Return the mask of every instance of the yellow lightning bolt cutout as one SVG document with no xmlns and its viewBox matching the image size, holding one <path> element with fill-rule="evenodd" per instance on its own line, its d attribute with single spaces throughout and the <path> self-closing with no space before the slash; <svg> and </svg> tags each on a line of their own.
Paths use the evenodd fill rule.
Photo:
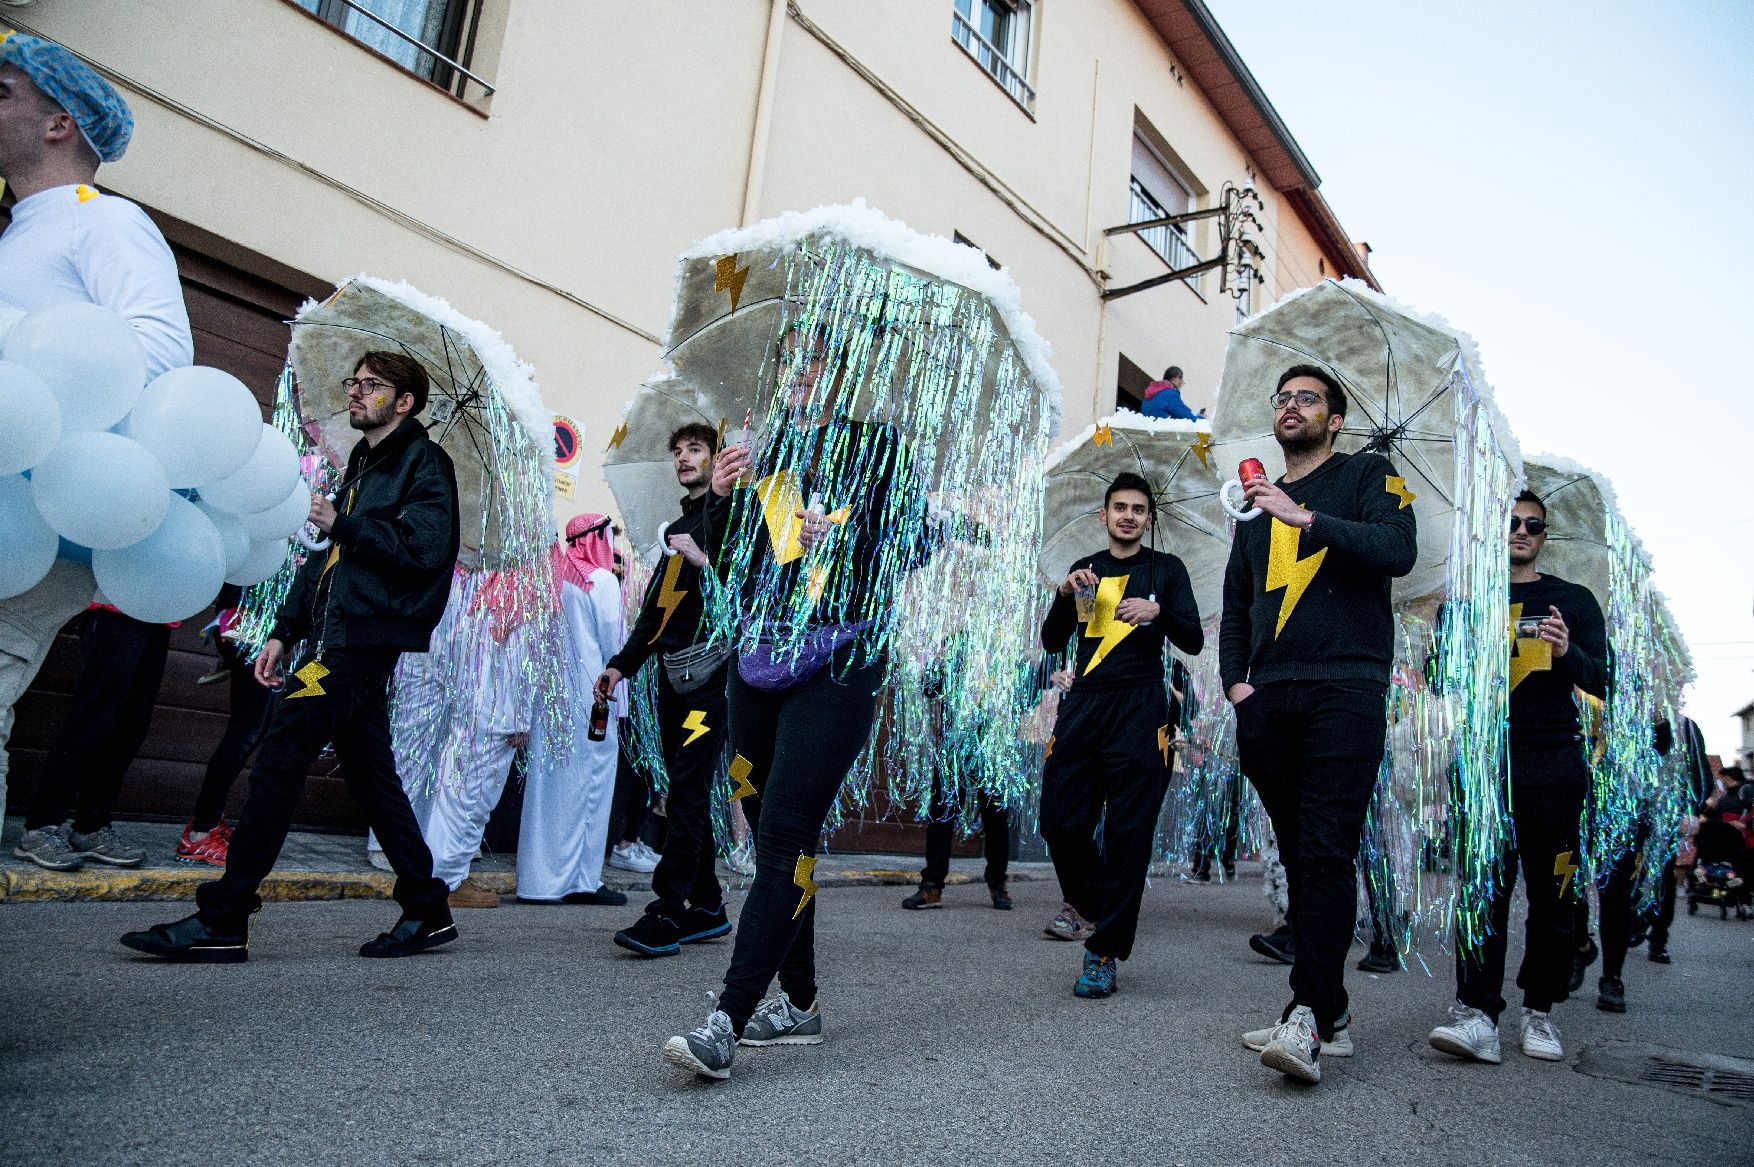
<svg viewBox="0 0 1754 1167">
<path fill-rule="evenodd" d="M 1099 637 L 1101 642 L 1085 669 L 1086 674 L 1094 671 L 1103 661 L 1111 650 L 1135 630 L 1135 626 L 1118 619 L 1115 614 L 1128 580 L 1127 576 L 1101 577 L 1098 585 L 1094 614 L 1085 631 L 1085 637 Z"/>
<path fill-rule="evenodd" d="M 682 723 L 682 728 L 692 731 L 689 736 L 682 741 L 682 746 L 687 746 L 710 732 L 710 728 L 705 722 L 705 712 L 700 710 L 694 710 L 689 713 Z"/>
<path fill-rule="evenodd" d="M 733 789 L 730 795 L 730 801 L 736 801 L 757 793 L 750 779 L 753 768 L 752 762 L 740 754 L 735 754 L 729 768 L 729 774 L 733 781 Z"/>
<path fill-rule="evenodd" d="M 749 271 L 748 264 L 738 269 L 737 256 L 733 254 L 719 258 L 715 265 L 715 291 L 730 291 L 731 311 L 736 311 L 742 290 Z"/>
<path fill-rule="evenodd" d="M 608 450 L 613 450 L 623 443 L 628 433 L 628 424 L 623 421 L 613 432 L 607 447 Z"/>
<path fill-rule="evenodd" d="M 714 448 L 717 450 L 724 450 L 725 439 L 728 423 L 728 418 L 721 417 L 720 421 L 717 428 L 717 440 Z"/>
<path fill-rule="evenodd" d="M 814 895 L 819 890 L 819 886 L 812 878 L 817 861 L 815 856 L 799 855 L 794 868 L 793 883 L 804 892 L 792 916 L 793 920 L 797 918 Z"/>
<path fill-rule="evenodd" d="M 1385 476 L 1385 491 L 1399 499 L 1398 509 L 1403 509 L 1411 504 L 1416 499 L 1417 495 L 1406 487 L 1406 479 L 1401 476 Z"/>
<path fill-rule="evenodd" d="M 287 695 L 288 699 L 327 695 L 320 682 L 331 671 L 319 661 L 313 659 L 294 673 L 294 677 L 303 682 L 304 688 Z"/>
<path fill-rule="evenodd" d="M 1108 446 L 1112 447 L 1113 439 L 1111 425 L 1103 424 L 1096 427 L 1093 437 L 1093 444 L 1099 446 Z"/>
<path fill-rule="evenodd" d="M 757 489 L 776 562 L 784 564 L 802 557 L 805 551 L 799 539 L 803 521 L 796 516 L 803 506 L 801 492 L 788 472 L 779 471 L 758 483 Z"/>
<path fill-rule="evenodd" d="M 1203 467 L 1209 468 L 1209 457 L 1212 447 L 1211 434 L 1203 432 L 1198 435 L 1196 442 L 1191 445 L 1190 449 L 1199 459 Z"/>
<path fill-rule="evenodd" d="M 1552 645 L 1539 637 L 1514 637 L 1515 622 L 1521 618 L 1524 606 L 1521 602 L 1510 604 L 1511 627 L 1513 631 L 1512 650 L 1509 666 L 1510 691 L 1514 691 L 1530 673 L 1550 671 L 1552 667 Z"/>
<path fill-rule="evenodd" d="M 1159 727 L 1157 734 L 1158 744 L 1163 757 L 1164 765 L 1168 768 L 1171 742 L 1168 724 Z"/>
<path fill-rule="evenodd" d="M 678 554 L 668 557 L 656 599 L 657 606 L 665 613 L 657 630 L 647 643 L 656 643 L 661 636 L 679 604 L 688 595 L 687 591 L 676 586 L 683 561 L 683 555 Z"/>
<path fill-rule="evenodd" d="M 1275 639 L 1280 634 L 1305 591 L 1316 575 L 1328 551 L 1325 547 L 1308 558 L 1298 558 L 1302 529 L 1273 518 L 1271 524 L 1269 555 L 1265 583 L 1266 592 L 1285 588 L 1275 632 Z"/>
<path fill-rule="evenodd" d="M 1579 867 L 1573 862 L 1573 852 L 1567 851 L 1556 856 L 1553 872 L 1554 876 L 1563 876 L 1560 894 L 1561 899 L 1565 897 L 1571 885 L 1573 876 Z"/>
</svg>

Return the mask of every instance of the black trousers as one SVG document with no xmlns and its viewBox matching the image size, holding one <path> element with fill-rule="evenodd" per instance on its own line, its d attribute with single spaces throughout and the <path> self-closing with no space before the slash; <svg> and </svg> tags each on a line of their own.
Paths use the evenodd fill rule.
<svg viewBox="0 0 1754 1167">
<path fill-rule="evenodd" d="M 229 708 L 227 725 L 221 740 L 210 757 L 195 804 L 190 826 L 195 831 L 210 831 L 220 822 L 232 786 L 265 730 L 271 709 L 273 693 L 255 680 L 252 665 L 234 656 L 229 665 Z"/>
<path fill-rule="evenodd" d="M 711 796 L 727 734 L 726 668 L 722 666 L 703 686 L 683 695 L 676 692 L 665 673 L 659 671 L 657 708 L 663 751 L 669 782 L 667 798 L 668 829 L 663 852 L 651 879 L 656 897 L 645 911 L 678 922 L 688 906 L 714 912 L 723 904 L 723 892 L 716 873 L 716 851 L 711 814 Z M 663 668 L 660 661 L 653 661 L 647 667 Z M 705 728 L 699 733 L 687 723 Z"/>
<path fill-rule="evenodd" d="M 921 874 L 921 884 L 942 888 L 947 877 L 951 850 L 960 807 L 948 800 L 942 775 L 935 776 L 928 811 L 929 819 L 926 834 L 925 864 Z M 990 889 L 1003 889 L 1007 884 L 1010 843 L 1010 817 L 1007 807 L 985 791 L 976 791 L 977 810 L 980 818 L 985 860 L 984 880 Z"/>
<path fill-rule="evenodd" d="M 1665 865 L 1662 873 L 1655 915 L 1650 919 L 1649 944 L 1653 950 L 1666 948 L 1675 913 L 1677 892 L 1676 881 L 1677 872 L 1675 859 L 1671 858 Z"/>
<path fill-rule="evenodd" d="M 1511 900 L 1520 863 L 1528 905 L 1523 959 L 1516 980 L 1526 1008 L 1545 1012 L 1567 997 L 1573 957 L 1575 906 L 1571 899 L 1584 893 L 1575 880 L 1579 862 L 1579 821 L 1590 780 L 1581 740 L 1546 744 L 1512 744 L 1509 753 L 1513 839 L 1508 839 L 1491 907 L 1490 932 L 1472 954 L 1457 945 L 1458 1000 L 1497 1019 L 1506 1007 L 1503 991 Z"/>
<path fill-rule="evenodd" d="M 1292 999 L 1283 1016 L 1299 1005 L 1312 1009 L 1321 1037 L 1329 1038 L 1349 1007 L 1343 974 L 1354 928 L 1358 880 L 1357 862 L 1365 817 L 1379 774 L 1386 736 L 1385 684 L 1353 680 L 1274 682 L 1260 686 L 1235 708 L 1240 767 L 1256 789 L 1270 817 L 1288 879 L 1289 919 L 1295 943 L 1295 958 L 1290 975 Z"/>
<path fill-rule="evenodd" d="M 739 918 L 735 947 L 720 1003 L 739 1033 L 777 973 L 781 989 L 803 1009 L 816 998 L 814 939 L 815 884 L 812 878 L 817 843 L 841 786 L 871 734 L 884 666 L 881 660 L 846 669 L 849 650 L 843 649 L 821 673 L 798 688 L 778 694 L 745 684 L 732 665 L 728 689 L 732 750 L 750 765 L 749 780 L 758 793 L 742 801 L 756 837 L 756 875 Z"/>
<path fill-rule="evenodd" d="M 1641 827 L 1633 850 L 1620 859 L 1598 890 L 1602 968 L 1603 975 L 1619 978 L 1622 974 L 1625 958 L 1637 920 L 1633 900 L 1649 841 L 1648 827 Z M 1654 913 L 1647 917 L 1650 943 L 1656 948 L 1666 947 L 1675 908 L 1674 862 L 1671 858 L 1662 871 Z M 1580 895 L 1574 920 L 1574 940 L 1580 941 L 1589 931 L 1588 899 Z"/>
<path fill-rule="evenodd" d="M 95 609 L 84 614 L 80 627 L 81 667 L 64 724 L 47 758 L 34 803 L 26 817 L 25 829 L 32 830 L 72 819 L 75 832 L 90 833 L 107 827 L 124 778 L 146 736 L 164 672 L 171 630 L 167 625 L 147 624 L 114 611 Z"/>
<path fill-rule="evenodd" d="M 292 675 L 260 747 L 246 804 L 235 828 L 224 875 L 197 888 L 198 913 L 211 927 L 232 933 L 241 929 L 262 903 L 257 889 L 272 869 L 287 837 L 310 764 L 332 742 L 348 787 L 361 804 L 397 876 L 393 894 L 406 916 L 425 921 L 449 922 L 448 887 L 432 875 L 432 859 L 395 768 L 388 714 L 388 683 L 400 651 L 392 649 L 330 649 L 321 664 L 329 670 L 313 684 Z"/>
<path fill-rule="evenodd" d="M 1171 724 L 1167 698 L 1160 683 L 1119 690 L 1072 690 L 1063 697 L 1044 765 L 1039 817 L 1041 835 L 1049 850 L 1064 897 L 1095 928 L 1085 947 L 1098 956 L 1126 959 L 1132 950 L 1159 817 L 1169 783 L 1168 746 Z M 1104 842 L 1099 849 L 1094 838 L 1100 821 Z"/>
<path fill-rule="evenodd" d="M 1242 816 L 1243 790 L 1241 779 L 1233 776 L 1225 784 L 1202 814 L 1197 825 L 1195 847 L 1192 865 L 1194 875 L 1203 877 L 1209 875 L 1213 858 L 1217 856 L 1226 871 L 1234 867 L 1240 842 L 1240 821 Z M 1216 821 L 1220 807 L 1224 807 L 1224 821 L 1221 828 Z"/>
<path fill-rule="evenodd" d="M 616 777 L 612 802 L 609 844 L 612 847 L 626 841 L 638 841 L 649 816 L 651 797 L 650 785 L 646 777 L 632 762 L 628 752 L 628 738 L 622 737 L 618 748 Z"/>
</svg>

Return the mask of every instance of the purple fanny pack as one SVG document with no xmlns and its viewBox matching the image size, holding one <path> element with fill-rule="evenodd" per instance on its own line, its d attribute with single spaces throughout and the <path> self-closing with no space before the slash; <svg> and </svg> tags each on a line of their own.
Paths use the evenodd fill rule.
<svg viewBox="0 0 1754 1167">
<path fill-rule="evenodd" d="M 770 692 L 783 692 L 803 685 L 819 674 L 837 650 L 851 642 L 873 622 L 867 620 L 855 623 L 827 625 L 806 633 L 796 645 L 781 646 L 765 641 L 738 656 L 738 673 L 744 681 L 755 688 Z"/>
</svg>

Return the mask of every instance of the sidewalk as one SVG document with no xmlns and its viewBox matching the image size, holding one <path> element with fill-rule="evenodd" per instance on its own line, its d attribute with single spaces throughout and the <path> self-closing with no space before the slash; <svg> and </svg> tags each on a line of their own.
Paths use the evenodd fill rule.
<svg viewBox="0 0 1754 1167">
<path fill-rule="evenodd" d="M 117 822 L 116 829 L 127 842 L 148 850 L 145 865 L 130 869 L 91 864 L 73 872 L 50 872 L 12 854 L 22 831 L 22 816 L 6 817 L 0 836 L 0 902 L 192 900 L 197 885 L 216 876 L 216 868 L 180 863 L 173 858 L 182 827 L 173 823 Z M 394 875 L 371 868 L 366 859 L 364 836 L 295 832 L 289 836 L 275 869 L 260 891 L 266 901 L 390 898 Z M 823 854 L 814 873 L 819 886 L 911 885 L 917 882 L 921 858 L 915 855 Z M 486 888 L 501 895 L 515 894 L 515 855 L 488 853 L 474 863 L 471 875 Z M 605 884 L 629 892 L 650 891 L 650 876 L 604 867 Z M 980 881 L 982 866 L 980 858 L 954 858 L 947 881 L 950 885 Z M 1014 881 L 1053 880 L 1049 863 L 1012 863 L 1009 877 Z M 741 887 L 748 879 L 720 866 L 720 874 L 730 887 Z"/>
</svg>

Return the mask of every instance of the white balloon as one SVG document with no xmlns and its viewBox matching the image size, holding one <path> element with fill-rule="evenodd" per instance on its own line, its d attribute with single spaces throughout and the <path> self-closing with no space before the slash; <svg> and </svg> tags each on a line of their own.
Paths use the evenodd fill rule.
<svg viewBox="0 0 1754 1167">
<path fill-rule="evenodd" d="M 5 344 L 10 333 L 13 329 L 25 316 L 25 311 L 0 302 L 0 354 L 4 353 Z"/>
<path fill-rule="evenodd" d="M 171 497 L 162 463 L 144 447 L 129 438 L 106 432 L 79 432 L 68 435 L 32 469 L 31 488 L 38 511 L 51 528 L 69 541 L 95 550 L 126 547 L 152 534 L 164 519 Z"/>
<path fill-rule="evenodd" d="M 213 523 L 220 536 L 225 555 L 225 569 L 227 576 L 242 567 L 250 552 L 251 540 L 238 516 L 214 508 L 209 504 L 197 501 L 196 505 Z"/>
<path fill-rule="evenodd" d="M 62 420 L 60 403 L 44 380 L 30 369 L 15 362 L 0 360 L 0 474 L 17 473 L 32 467 L 53 448 L 61 436 Z"/>
<path fill-rule="evenodd" d="M 194 616 L 213 600 L 225 578 L 225 557 L 221 536 L 210 519 L 191 502 L 173 494 L 162 524 L 148 537 L 124 548 L 93 551 L 92 570 L 100 588 L 114 606 L 132 618 L 151 623 L 166 623 Z"/>
<path fill-rule="evenodd" d="M 281 503 L 266 510 L 238 516 L 243 528 L 251 539 L 287 539 L 300 529 L 308 517 L 313 496 L 301 477 L 292 490 Z"/>
<path fill-rule="evenodd" d="M 59 545 L 59 538 L 38 513 L 31 495 L 30 483 L 20 475 L 0 476 L 0 599 L 7 599 L 21 594 L 41 582 L 53 565 Z"/>
<path fill-rule="evenodd" d="M 285 562 L 289 551 L 289 543 L 284 539 L 274 540 L 251 540 L 249 556 L 242 567 L 226 576 L 225 582 L 240 586 L 249 586 L 263 582 L 273 577 Z"/>
<path fill-rule="evenodd" d="M 134 330 L 119 315 L 92 304 L 68 303 L 28 313 L 6 336 L 5 358 L 30 368 L 45 380 L 61 405 L 64 433 L 107 430 L 125 417 L 139 397 L 145 380 L 145 352 Z"/>
<path fill-rule="evenodd" d="M 277 506 L 285 500 L 299 477 L 298 456 L 290 440 L 274 426 L 262 423 L 258 444 L 242 467 L 228 477 L 204 484 L 200 489 L 201 497 L 215 507 L 236 514 L 256 513 Z"/>
<path fill-rule="evenodd" d="M 168 370 L 147 385 L 123 424 L 122 432 L 148 448 L 164 462 L 172 488 L 189 488 L 227 477 L 243 468 L 261 439 L 261 411 L 249 389 L 235 377 L 217 368 L 194 366 Z"/>
</svg>

